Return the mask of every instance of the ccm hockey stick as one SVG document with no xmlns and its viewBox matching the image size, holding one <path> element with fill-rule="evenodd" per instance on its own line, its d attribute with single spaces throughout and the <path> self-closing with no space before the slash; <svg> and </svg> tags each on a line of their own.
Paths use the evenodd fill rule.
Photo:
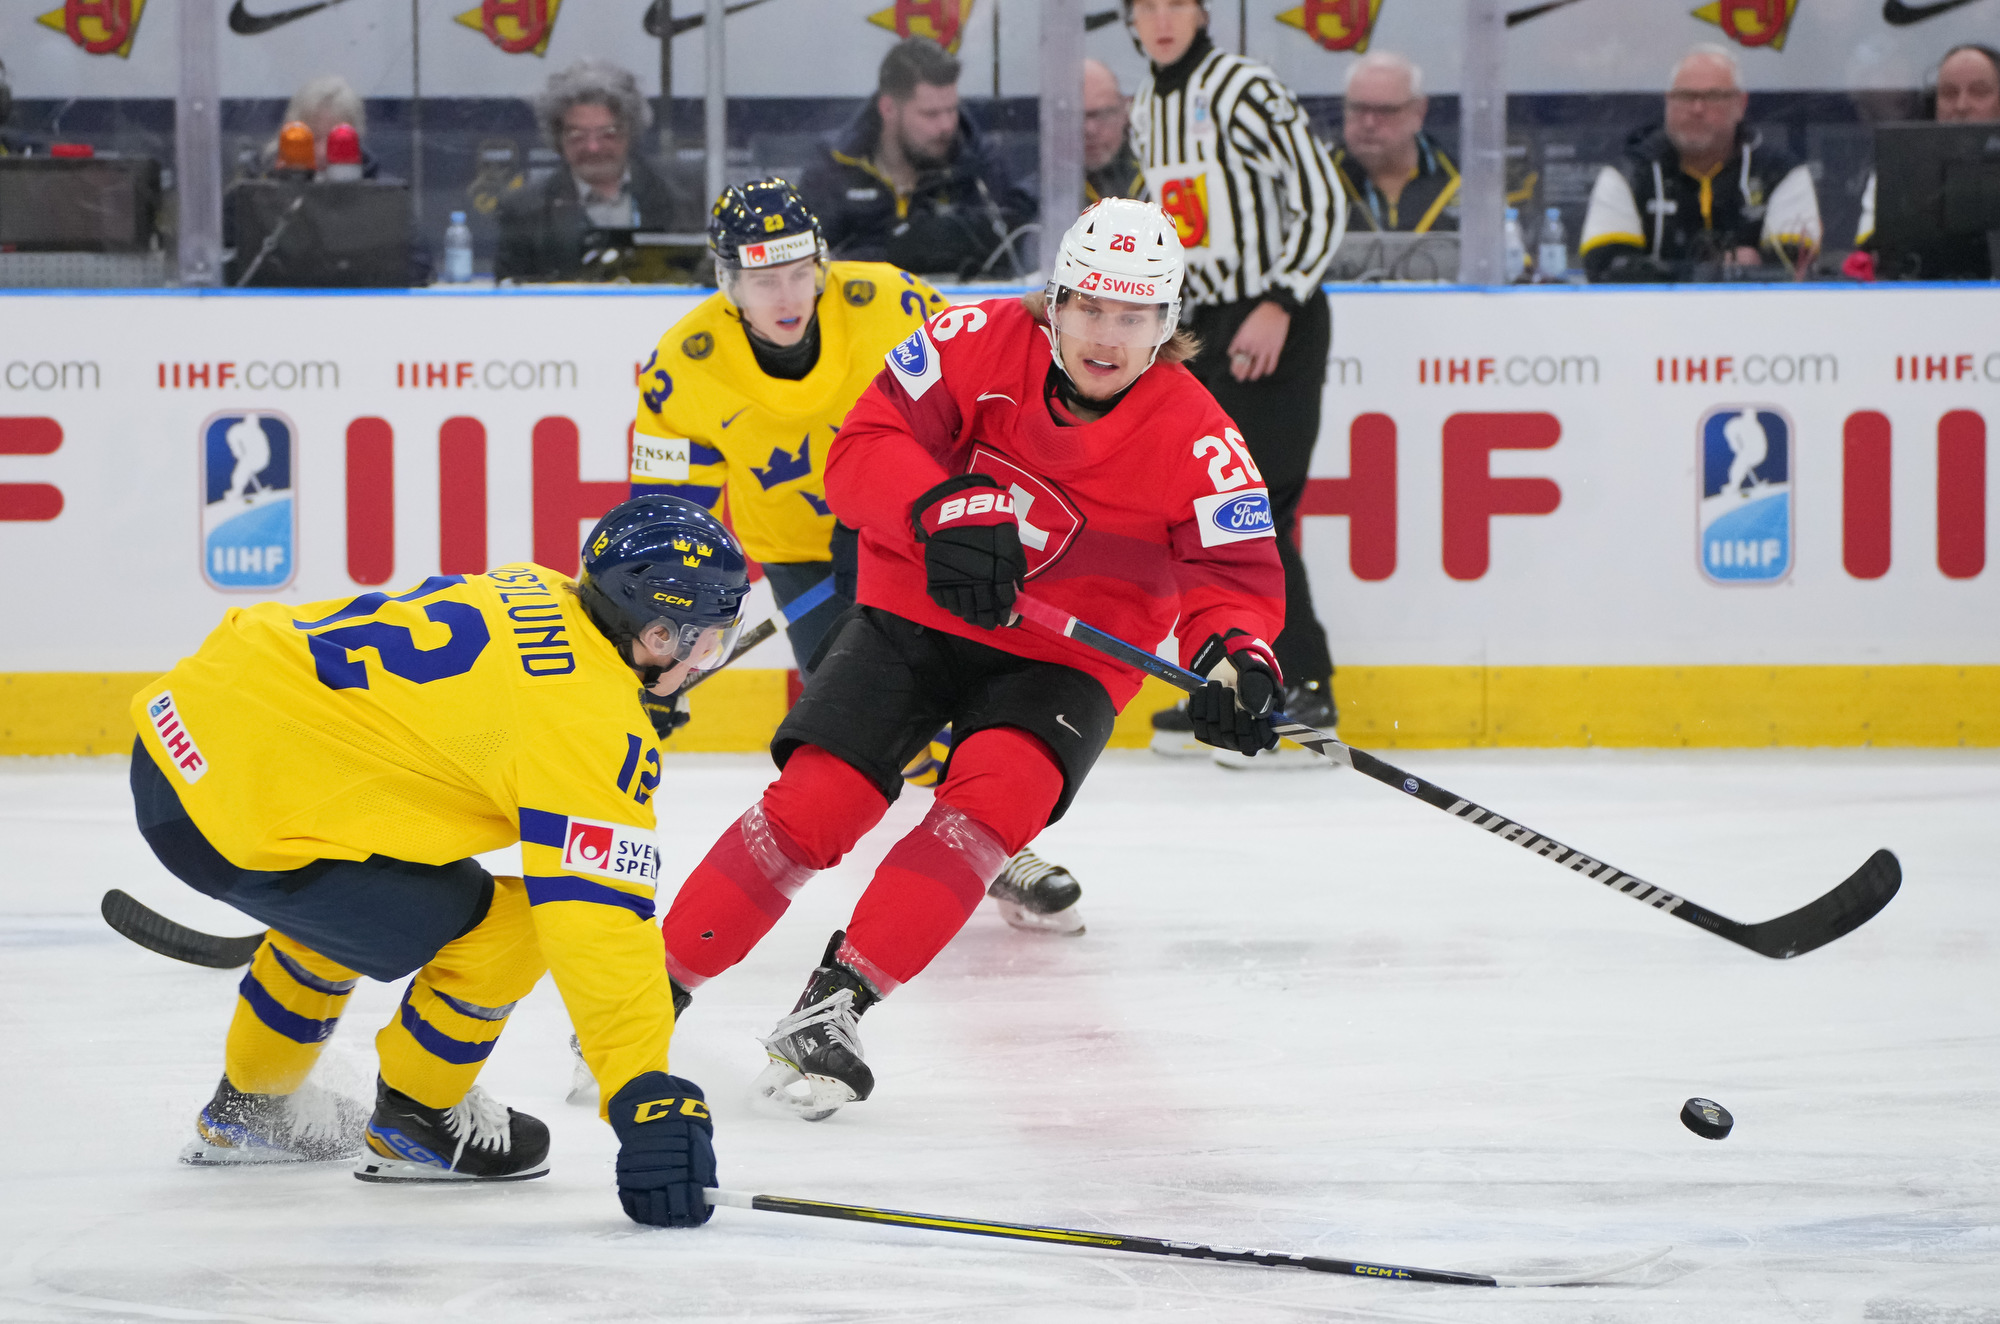
<svg viewBox="0 0 2000 1324">
<path fill-rule="evenodd" d="M 211 935 L 182 925 L 151 909 L 122 889 L 107 890 L 101 902 L 101 914 L 109 926 L 138 945 L 170 958 L 210 968 L 231 969 L 248 964 L 263 941 L 266 932 L 235 938 Z M 767 618 L 739 636 L 736 647 L 721 665 L 701 674 L 685 688 L 693 689 L 778 632 L 775 620 Z"/>
<path fill-rule="evenodd" d="M 927 1214 L 785 1197 L 708 1189 L 703 1193 L 709 1205 L 1044 1243 L 1171 1257 L 1242 1263 L 1377 1279 L 1483 1287 L 1535 1287 L 1586 1284 L 1633 1270 L 1662 1258 L 1672 1247 L 1663 1247 L 1613 1263 L 1562 1275 L 1526 1276 L 1470 1273 L 1167 1240 L 1152 1237 Z"/>
<path fill-rule="evenodd" d="M 1735 921 L 1582 853 L 1535 830 L 1404 771 L 1329 734 L 1274 713 L 1273 730 L 1322 757 L 1340 763 L 1620 893 L 1774 960 L 1790 958 L 1813 950 L 1852 932 L 1880 912 L 1899 890 L 1902 875 L 1897 857 L 1887 849 L 1878 850 L 1856 871 L 1830 891 L 1790 913 L 1754 925 Z M 1024 595 L 1015 601 L 1014 610 L 1026 620 L 1096 650 L 1191 693 L 1205 684 L 1200 676 Z"/>
</svg>

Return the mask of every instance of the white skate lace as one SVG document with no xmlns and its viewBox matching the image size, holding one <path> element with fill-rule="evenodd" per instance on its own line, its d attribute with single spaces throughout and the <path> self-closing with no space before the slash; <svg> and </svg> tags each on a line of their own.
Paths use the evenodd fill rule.
<svg viewBox="0 0 2000 1324">
<path fill-rule="evenodd" d="M 462 1100 L 444 1113 L 444 1122 L 447 1129 L 459 1143 L 459 1154 L 467 1145 L 507 1153 L 511 1146 L 511 1129 L 508 1109 L 475 1085 Z"/>
<path fill-rule="evenodd" d="M 858 1058 L 865 1057 L 858 1037 L 856 1015 L 853 1009 L 855 995 L 851 989 L 841 988 L 825 999 L 793 1013 L 782 1019 L 762 1042 L 771 1056 L 787 1062 L 797 1070 L 798 1064 L 780 1053 L 780 1043 L 798 1032 L 816 1025 L 825 1025 L 828 1039 Z"/>
<path fill-rule="evenodd" d="M 1025 891 L 1050 874 L 1067 872 L 1062 866 L 1047 863 L 1029 849 L 1024 848 L 1009 859 L 1003 871 L 1002 878 L 1013 886 Z"/>
</svg>

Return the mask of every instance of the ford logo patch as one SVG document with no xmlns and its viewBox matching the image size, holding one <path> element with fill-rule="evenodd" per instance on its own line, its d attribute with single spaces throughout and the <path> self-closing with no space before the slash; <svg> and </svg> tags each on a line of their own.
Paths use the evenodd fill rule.
<svg viewBox="0 0 2000 1324">
<path fill-rule="evenodd" d="M 1253 492 L 1223 503 L 1214 510 L 1210 518 L 1217 529 L 1235 534 L 1252 533 L 1274 529 L 1273 517 L 1268 496 L 1261 492 Z"/>
<path fill-rule="evenodd" d="M 909 375 L 920 376 L 926 371 L 928 356 L 927 348 L 921 332 L 914 332 L 892 350 L 892 356 L 900 369 Z"/>
</svg>

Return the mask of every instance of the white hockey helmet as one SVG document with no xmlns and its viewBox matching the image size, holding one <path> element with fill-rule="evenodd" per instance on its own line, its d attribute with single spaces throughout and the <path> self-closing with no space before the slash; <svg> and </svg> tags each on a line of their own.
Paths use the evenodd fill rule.
<svg viewBox="0 0 2000 1324">
<path fill-rule="evenodd" d="M 1064 290 L 1092 296 L 1097 300 L 1160 307 L 1161 315 L 1138 324 L 1130 334 L 1141 337 L 1123 343 L 1150 344 L 1155 351 L 1171 337 L 1178 325 L 1186 258 L 1174 223 L 1153 203 L 1127 198 L 1107 198 L 1086 209 L 1065 233 L 1045 290 L 1052 352 L 1061 368 L 1058 321 Z M 1122 333 L 1101 324 L 1085 338 L 1100 339 Z"/>
</svg>

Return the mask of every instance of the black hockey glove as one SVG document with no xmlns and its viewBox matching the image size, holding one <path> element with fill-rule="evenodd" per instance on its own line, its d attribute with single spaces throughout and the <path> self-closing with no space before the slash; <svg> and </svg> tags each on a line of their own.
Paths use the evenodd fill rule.
<svg viewBox="0 0 2000 1324">
<path fill-rule="evenodd" d="M 707 1222 L 713 1209 L 704 1202 L 703 1189 L 717 1186 L 711 1119 L 701 1089 L 690 1081 L 654 1070 L 634 1078 L 614 1095 L 608 1107 L 608 1117 L 621 1143 L 615 1167 L 618 1193 L 625 1212 L 636 1222 L 655 1226 L 690 1227 Z"/>
<path fill-rule="evenodd" d="M 640 693 L 641 705 L 652 724 L 659 739 L 666 740 L 676 731 L 689 722 L 691 715 L 689 710 L 687 689 L 685 686 L 670 696 L 663 697 L 643 688 Z"/>
<path fill-rule="evenodd" d="M 911 507 L 911 522 L 917 540 L 924 545 L 928 595 L 943 609 L 980 628 L 991 629 L 1008 623 L 1026 566 L 1009 491 L 984 474 L 966 474 L 949 479 L 916 498 Z"/>
<path fill-rule="evenodd" d="M 1212 634 L 1196 654 L 1189 669 L 1209 678 L 1205 686 L 1187 697 L 1187 714 L 1195 737 L 1203 743 L 1252 756 L 1279 743 L 1270 718 L 1282 685 L 1281 671 L 1267 644 L 1237 628 L 1222 634 Z"/>
</svg>

